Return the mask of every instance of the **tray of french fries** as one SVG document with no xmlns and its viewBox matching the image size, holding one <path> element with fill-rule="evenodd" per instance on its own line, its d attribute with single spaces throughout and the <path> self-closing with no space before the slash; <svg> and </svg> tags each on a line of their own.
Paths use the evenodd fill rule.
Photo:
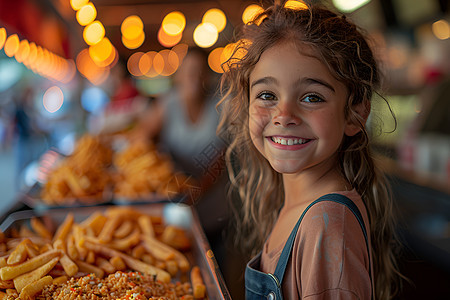
<svg viewBox="0 0 450 300">
<path fill-rule="evenodd" d="M 204 234 L 195 211 L 189 206 L 171 203 L 154 203 L 145 205 L 123 206 L 118 205 L 64 209 L 54 209 L 42 212 L 36 211 L 20 211 L 10 214 L 0 226 L 0 299 L 73 299 L 98 299 L 160 299 L 231 299 L 215 259 Z"/>
<path fill-rule="evenodd" d="M 176 169 L 170 156 L 162 152 L 151 142 L 138 141 L 132 142 L 122 139 L 120 147 L 115 146 L 113 141 L 104 137 L 85 134 L 78 139 L 73 152 L 69 155 L 63 156 L 54 151 L 49 151 L 40 158 L 40 181 L 23 193 L 21 200 L 31 208 L 40 209 L 63 207 L 93 206 L 110 202 L 117 204 L 136 204 L 154 202 L 160 202 L 170 200 L 180 202 L 189 194 L 198 189 L 195 181 L 190 177 Z"/>
</svg>

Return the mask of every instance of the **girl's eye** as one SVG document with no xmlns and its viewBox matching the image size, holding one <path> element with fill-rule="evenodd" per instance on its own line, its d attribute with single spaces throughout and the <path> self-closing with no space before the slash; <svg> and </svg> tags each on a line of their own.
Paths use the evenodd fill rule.
<svg viewBox="0 0 450 300">
<path fill-rule="evenodd" d="M 321 97 L 317 95 L 312 94 L 310 95 L 305 96 L 302 100 L 303 102 L 312 103 L 317 103 L 325 101 L 321 98 Z"/>
<path fill-rule="evenodd" d="M 263 100 L 272 101 L 276 100 L 276 99 L 275 95 L 269 92 L 264 92 L 260 93 L 257 97 L 259 99 Z"/>
</svg>

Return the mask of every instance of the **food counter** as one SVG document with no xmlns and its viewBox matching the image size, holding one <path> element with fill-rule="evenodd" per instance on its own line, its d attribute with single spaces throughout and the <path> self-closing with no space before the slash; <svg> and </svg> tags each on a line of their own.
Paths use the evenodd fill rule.
<svg viewBox="0 0 450 300">
<path fill-rule="evenodd" d="M 41 161 L 41 173 L 43 180 L 21 195 L 10 209 L 1 216 L 0 225 L 1 234 L 0 239 L 0 294 L 15 297 L 19 296 L 34 299 L 49 299 L 61 292 L 82 294 L 79 282 L 94 282 L 95 286 L 87 292 L 108 295 L 116 299 L 146 299 L 151 296 L 176 295 L 176 299 L 231 299 L 215 258 L 202 229 L 197 214 L 193 208 L 182 203 L 187 197 L 189 177 L 176 171 L 169 158 L 159 153 L 150 145 L 134 144 L 113 152 L 102 148 L 98 141 L 90 137 L 83 137 L 72 155 L 67 157 L 47 153 L 47 158 Z M 112 291 L 110 286 L 124 281 L 128 284 Z M 44 164 L 49 161 L 55 162 L 50 167 Z"/>
</svg>

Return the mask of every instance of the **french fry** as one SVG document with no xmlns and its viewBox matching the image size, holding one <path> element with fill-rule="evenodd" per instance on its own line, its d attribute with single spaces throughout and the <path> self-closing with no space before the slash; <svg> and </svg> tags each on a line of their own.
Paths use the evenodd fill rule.
<svg viewBox="0 0 450 300">
<path fill-rule="evenodd" d="M 85 259 L 85 263 L 86 262 L 90 264 L 94 264 L 95 262 L 96 257 L 94 252 L 92 251 L 88 251 L 87 255 Z"/>
<path fill-rule="evenodd" d="M 116 270 L 116 269 L 109 261 L 102 257 L 97 257 L 96 260 L 95 264 L 102 269 L 107 273 L 110 274 L 115 272 Z"/>
<path fill-rule="evenodd" d="M 23 223 L 21 227 L 20 225 L 20 229 L 19 233 L 20 237 L 29 237 L 34 236 L 34 233 L 29 229 L 27 225 L 24 224 Z"/>
<path fill-rule="evenodd" d="M 56 250 L 51 250 L 39 255 L 24 262 L 20 264 L 12 266 L 6 266 L 0 269 L 0 278 L 3 280 L 7 280 L 12 279 L 18 276 L 31 271 L 45 264 L 54 258 L 62 254 L 60 250 L 54 249 Z"/>
<path fill-rule="evenodd" d="M 114 237 L 117 238 L 123 238 L 130 234 L 132 232 L 133 228 L 133 222 L 129 220 L 125 220 L 117 229 L 114 233 Z"/>
<path fill-rule="evenodd" d="M 143 235 L 141 237 L 143 241 L 143 245 L 146 250 L 150 253 L 157 259 L 165 261 L 169 260 L 174 259 L 175 255 L 174 249 L 170 247 L 151 237 L 150 237 Z"/>
<path fill-rule="evenodd" d="M 53 238 L 53 242 L 59 239 L 64 240 L 66 240 L 65 239 L 70 231 L 74 222 L 74 217 L 72 213 L 70 212 L 69 212 L 66 217 L 62 224 L 59 226 Z"/>
<path fill-rule="evenodd" d="M 108 247 L 99 244 L 95 244 L 85 240 L 85 247 L 95 252 L 100 253 L 106 256 L 111 257 L 117 256 L 123 259 L 123 260 L 128 267 L 133 270 L 152 275 L 156 275 L 157 279 L 165 282 L 169 282 L 171 278 L 170 274 L 163 270 L 155 267 L 151 265 L 147 264 L 128 255 Z"/>
<path fill-rule="evenodd" d="M 150 216 L 145 215 L 141 215 L 138 219 L 138 223 L 141 230 L 143 234 L 150 237 L 154 237 L 155 235 L 152 223 Z"/>
<path fill-rule="evenodd" d="M 146 263 L 150 264 L 151 265 L 155 265 L 155 258 L 149 254 L 147 253 L 145 253 L 145 255 L 144 253 L 140 259 Z"/>
<path fill-rule="evenodd" d="M 64 252 L 66 252 L 66 246 L 64 241 L 60 239 L 58 239 L 54 241 L 53 246 L 54 249 L 58 249 Z"/>
<path fill-rule="evenodd" d="M 77 273 L 79 269 L 78 265 L 69 258 L 67 254 L 62 254 L 64 255 L 60 258 L 60 262 L 64 270 L 69 277 L 73 276 Z"/>
<path fill-rule="evenodd" d="M 55 257 L 47 263 L 30 272 L 21 275 L 13 279 L 14 286 L 19 293 L 20 293 L 25 286 L 31 283 L 35 282 L 40 279 L 44 276 L 48 274 L 52 268 L 56 265 L 59 259 L 58 257 Z"/>
<path fill-rule="evenodd" d="M 118 256 L 112 256 L 109 261 L 113 266 L 116 270 L 123 271 L 126 269 L 126 265 L 122 258 Z"/>
<path fill-rule="evenodd" d="M 38 218 L 32 218 L 30 221 L 31 228 L 40 236 L 47 239 L 51 240 L 52 239 L 52 235 Z"/>
<path fill-rule="evenodd" d="M 53 280 L 51 276 L 45 276 L 38 280 L 38 281 L 30 283 L 24 287 L 20 293 L 19 298 L 19 299 L 24 300 L 30 300 L 34 299 L 35 295 L 42 291 L 44 287 L 51 284 Z"/>
<path fill-rule="evenodd" d="M 31 243 L 30 244 L 26 243 L 28 244 L 25 244 L 26 251 L 29 258 L 32 258 L 40 254 L 39 249 L 37 246 Z"/>
<path fill-rule="evenodd" d="M 84 221 L 80 223 L 81 226 L 86 228 L 89 227 L 93 230 L 95 235 L 98 236 L 101 231 L 107 220 L 107 218 L 100 212 L 94 212 L 89 218 Z"/>
<path fill-rule="evenodd" d="M 9 289 L 14 288 L 14 285 L 13 280 L 0 280 L 0 289 Z"/>
<path fill-rule="evenodd" d="M 79 255 L 78 259 L 83 260 L 84 260 L 87 254 L 87 250 L 82 246 L 84 242 L 85 237 L 84 236 L 83 228 L 79 225 L 74 223 L 72 233 L 74 238 L 75 244 L 76 249 L 77 247 L 78 255 Z"/>
<path fill-rule="evenodd" d="M 66 247 L 67 251 L 67 255 L 73 260 L 74 260 L 79 258 L 79 254 L 76 246 L 75 245 L 75 240 L 73 235 L 71 234 L 69 234 L 67 238 L 67 243 Z"/>
<path fill-rule="evenodd" d="M 170 260 L 166 262 L 166 269 L 170 275 L 174 277 L 177 274 L 178 270 L 178 266 L 176 261 L 174 260 Z"/>
<path fill-rule="evenodd" d="M 12 299 L 16 299 L 20 296 L 19 295 L 16 290 L 17 289 L 12 288 L 10 289 L 6 289 L 6 293 L 7 297 L 12 297 Z"/>
<path fill-rule="evenodd" d="M 65 275 L 64 275 L 54 278 L 52 284 L 57 285 L 57 284 L 61 284 L 67 281 L 68 281 L 68 277 Z"/>
<path fill-rule="evenodd" d="M 201 274 L 200 270 L 198 266 L 194 266 L 192 269 L 190 274 L 193 293 L 195 299 L 201 299 L 205 298 L 206 294 L 206 288 L 203 280 Z"/>
<path fill-rule="evenodd" d="M 104 271 L 100 268 L 91 264 L 87 263 L 83 261 L 77 260 L 76 263 L 78 266 L 80 271 L 82 272 L 89 273 L 93 273 L 99 278 L 103 278 L 104 274 Z"/>
<path fill-rule="evenodd" d="M 7 260 L 7 265 L 12 265 L 20 263 L 26 260 L 27 256 L 26 244 L 31 244 L 31 241 L 27 238 L 22 240 L 10 254 Z"/>
<path fill-rule="evenodd" d="M 120 215 L 114 215 L 110 218 L 108 218 L 106 222 L 98 236 L 99 240 L 103 243 L 107 243 L 111 241 L 114 233 L 114 231 L 118 226 L 120 223 L 121 219 Z"/>
<path fill-rule="evenodd" d="M 140 241 L 140 236 L 141 236 L 140 232 L 138 228 L 134 228 L 136 229 L 127 237 L 122 239 L 116 239 L 112 241 L 107 245 L 110 247 L 119 250 L 125 250 L 130 249 L 134 246 L 138 244 Z"/>
<path fill-rule="evenodd" d="M 7 264 L 7 257 L 3 256 L 1 257 L 0 258 L 0 268 L 6 266 Z"/>
<path fill-rule="evenodd" d="M 191 244 L 189 237 L 187 235 L 185 230 L 176 226 L 168 225 L 164 230 L 161 236 L 161 241 L 175 248 L 184 251 L 182 250 L 187 250 L 190 248 Z"/>
<path fill-rule="evenodd" d="M 145 253 L 146 251 L 144 247 L 140 244 L 139 244 L 131 250 L 131 256 L 135 257 L 133 258 L 141 259 L 141 258 Z"/>
</svg>

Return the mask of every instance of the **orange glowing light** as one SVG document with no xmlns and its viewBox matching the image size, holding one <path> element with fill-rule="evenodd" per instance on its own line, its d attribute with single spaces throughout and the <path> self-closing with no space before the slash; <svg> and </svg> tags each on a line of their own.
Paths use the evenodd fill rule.
<svg viewBox="0 0 450 300">
<path fill-rule="evenodd" d="M 155 57 L 159 54 L 155 51 L 150 51 L 144 54 L 150 59 L 152 65 L 146 73 L 144 73 L 145 76 L 150 78 L 155 77 L 160 74 L 154 69 L 155 59 L 154 61 Z"/>
<path fill-rule="evenodd" d="M 214 25 L 217 29 L 218 32 L 221 32 L 225 28 L 227 20 L 225 15 L 223 11 L 219 9 L 215 8 L 211 8 L 213 9 L 210 9 L 206 12 L 205 13 L 202 19 L 202 23 L 210 23 Z"/>
<path fill-rule="evenodd" d="M 30 49 L 29 42 L 25 39 L 20 42 L 18 51 L 15 53 L 15 57 L 17 62 L 22 63 L 28 56 L 30 52 Z"/>
<path fill-rule="evenodd" d="M 145 74 L 150 71 L 151 68 L 153 63 L 153 57 L 155 56 L 156 52 L 152 51 L 150 51 L 141 56 L 141 57 L 138 64 L 140 72 L 143 74 Z"/>
<path fill-rule="evenodd" d="M 18 51 L 19 47 L 19 39 L 17 35 L 18 34 L 14 34 L 10 36 L 6 39 L 6 41 L 4 47 L 5 54 L 9 57 L 12 57 Z"/>
<path fill-rule="evenodd" d="M 224 49 L 223 47 L 219 47 L 213 50 L 212 50 L 208 56 L 208 64 L 209 66 L 214 72 L 219 73 L 223 73 L 223 71 L 221 65 L 221 56 Z"/>
<path fill-rule="evenodd" d="M 178 55 L 172 50 L 164 49 L 159 52 L 159 57 L 157 56 L 156 55 L 154 60 L 157 62 L 154 62 L 155 66 L 159 63 L 158 60 L 162 59 L 164 63 L 163 66 L 162 70 L 160 74 L 163 76 L 169 76 L 175 73 L 179 66 L 179 62 Z M 156 70 L 159 67 L 155 67 Z"/>
<path fill-rule="evenodd" d="M 139 64 L 140 58 L 145 54 L 142 52 L 134 52 L 128 59 L 127 64 L 127 68 L 130 74 L 137 77 L 143 75 L 139 68 Z"/>
<path fill-rule="evenodd" d="M 136 39 L 132 40 L 127 39 L 123 34 L 122 37 L 122 41 L 123 45 L 129 49 L 136 49 L 140 47 L 143 43 L 145 39 L 145 33 L 142 31 L 141 33 Z"/>
<path fill-rule="evenodd" d="M 70 0 L 70 4 L 73 10 L 78 11 L 80 9 L 90 1 L 88 0 Z"/>
<path fill-rule="evenodd" d="M 182 13 L 178 11 L 174 11 L 165 16 L 162 22 L 162 27 L 165 32 L 169 35 L 177 35 L 181 33 L 184 29 L 186 25 L 186 21 L 185 17 Z"/>
<path fill-rule="evenodd" d="M 442 19 L 437 21 L 432 24 L 432 31 L 433 33 L 438 39 L 443 40 L 450 38 L 450 25 L 446 20 Z"/>
<path fill-rule="evenodd" d="M 289 9 L 296 10 L 308 9 L 308 7 L 303 1 L 295 0 L 289 0 L 285 3 L 284 7 Z"/>
<path fill-rule="evenodd" d="M 144 26 L 143 22 L 139 16 L 135 15 L 130 15 L 132 16 L 129 16 L 125 19 L 124 20 L 121 25 L 121 32 L 124 37 L 128 40 L 134 40 L 141 36 L 144 28 Z"/>
<path fill-rule="evenodd" d="M 256 4 L 251 4 L 245 9 L 242 15 L 242 19 L 245 25 L 251 21 L 258 15 L 264 11 L 264 9 L 260 6 Z"/>
<path fill-rule="evenodd" d="M 210 47 L 215 44 L 218 38 L 218 32 L 216 27 L 210 23 L 200 23 L 195 29 L 193 35 L 194 41 L 199 47 L 206 48 Z"/>
<path fill-rule="evenodd" d="M 182 37 L 182 33 L 179 34 L 174 36 L 168 35 L 160 26 L 157 37 L 160 44 L 165 47 L 172 47 L 179 43 L 181 41 Z"/>
<path fill-rule="evenodd" d="M 36 60 L 37 52 L 37 47 L 35 43 L 34 42 L 30 42 L 32 43 L 29 43 L 30 51 L 29 49 L 29 54 L 26 59 L 25 59 L 23 63 L 28 67 L 30 68 L 31 65 L 33 65 L 35 60 Z"/>
<path fill-rule="evenodd" d="M 2 49 L 5 43 L 7 35 L 6 30 L 5 28 L 0 28 L 0 50 Z"/>
<path fill-rule="evenodd" d="M 89 54 L 88 49 L 83 49 L 78 55 L 76 61 L 76 65 L 80 73 L 94 85 L 98 85 L 102 83 L 106 80 L 109 75 L 109 68 L 104 68 L 98 67 L 95 63 L 91 58 Z"/>
<path fill-rule="evenodd" d="M 85 41 L 88 45 L 94 45 L 102 40 L 105 35 L 105 29 L 103 25 L 100 21 L 99 22 L 98 20 L 91 23 L 87 26 L 84 29 L 83 33 L 83 37 Z"/>
<path fill-rule="evenodd" d="M 96 44 L 89 47 L 89 54 L 93 61 L 98 65 L 105 61 L 110 57 L 113 52 L 113 47 L 111 43 L 108 38 L 104 37 L 100 42 Z"/>
<path fill-rule="evenodd" d="M 89 24 L 94 21 L 97 15 L 97 11 L 95 7 L 92 3 L 88 3 L 79 9 L 76 14 L 76 18 L 78 22 L 81 26 L 85 26 Z"/>
</svg>

